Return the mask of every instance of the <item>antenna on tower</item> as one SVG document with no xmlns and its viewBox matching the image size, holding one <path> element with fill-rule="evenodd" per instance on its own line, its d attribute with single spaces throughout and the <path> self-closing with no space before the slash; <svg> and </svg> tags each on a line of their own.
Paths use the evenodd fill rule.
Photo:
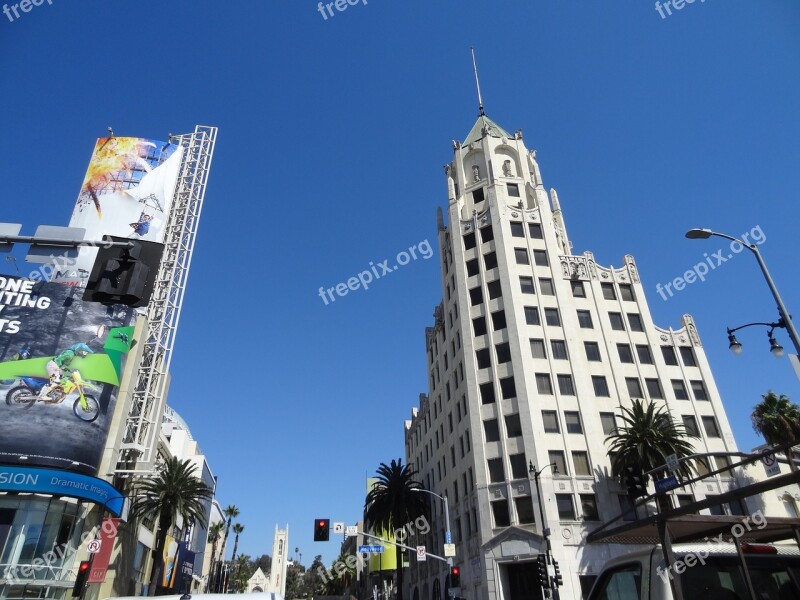
<svg viewBox="0 0 800 600">
<path fill-rule="evenodd" d="M 479 104 L 479 112 L 481 116 L 485 116 L 482 99 L 477 68 L 476 64 L 474 48 L 471 46 L 471 51 L 474 71 L 475 75 Z"/>
</svg>

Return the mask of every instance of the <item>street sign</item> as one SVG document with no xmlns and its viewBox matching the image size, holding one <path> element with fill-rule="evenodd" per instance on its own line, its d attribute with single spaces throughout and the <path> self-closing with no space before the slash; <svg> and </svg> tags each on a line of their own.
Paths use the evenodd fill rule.
<svg viewBox="0 0 800 600">
<path fill-rule="evenodd" d="M 362 545 L 358 547 L 358 553 L 384 553 L 385 547 L 381 545 Z"/>
<path fill-rule="evenodd" d="M 100 551 L 102 545 L 101 540 L 97 539 L 93 539 L 87 542 L 87 552 L 91 554 L 96 553 Z"/>
<path fill-rule="evenodd" d="M 344 534 L 345 532 L 345 524 L 342 522 L 334 522 L 333 525 L 333 533 L 336 534 Z"/>
<path fill-rule="evenodd" d="M 451 533 L 450 531 L 446 531 L 445 536 L 445 543 L 448 544 L 452 544 Z"/>
<path fill-rule="evenodd" d="M 444 555 L 446 558 L 449 557 L 455 557 L 456 555 L 456 548 L 455 544 L 444 544 Z"/>
<path fill-rule="evenodd" d="M 655 481 L 655 486 L 657 493 L 663 493 L 675 488 L 679 485 L 677 478 L 673 475 L 663 479 Z"/>
<path fill-rule="evenodd" d="M 346 529 L 345 533 L 348 537 L 350 536 L 354 536 L 358 535 L 358 527 L 355 525 L 351 526 L 347 526 Z"/>
<path fill-rule="evenodd" d="M 775 454 L 768 450 L 763 450 L 762 453 L 761 460 L 765 470 L 767 476 L 771 477 L 775 475 L 780 474 L 780 466 L 776 459 Z"/>
<path fill-rule="evenodd" d="M 676 454 L 671 454 L 666 457 L 666 464 L 669 471 L 675 471 L 679 469 L 679 463 L 678 458 Z"/>
<path fill-rule="evenodd" d="M 422 545 L 424 546 L 416 546 L 417 560 L 419 562 L 424 562 L 427 560 L 426 551 L 426 546 Z"/>
</svg>

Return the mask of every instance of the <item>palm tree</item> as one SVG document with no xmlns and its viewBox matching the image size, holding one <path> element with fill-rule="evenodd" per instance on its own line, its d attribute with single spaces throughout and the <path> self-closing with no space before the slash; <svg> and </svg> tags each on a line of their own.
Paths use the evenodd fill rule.
<svg viewBox="0 0 800 600">
<path fill-rule="evenodd" d="M 221 551 L 224 554 L 225 549 L 227 548 L 227 542 L 233 518 L 235 518 L 240 514 L 240 510 L 234 505 L 229 505 L 223 512 L 227 518 L 225 531 L 224 538 L 222 546 Z M 224 555 L 221 558 L 224 559 Z"/>
<path fill-rule="evenodd" d="M 222 534 L 225 525 L 223 521 L 219 521 L 210 526 L 208 534 L 208 541 L 212 543 L 210 571 L 205 591 L 207 594 L 210 589 L 213 589 L 213 582 L 216 572 L 216 562 L 217 546 Z"/>
<path fill-rule="evenodd" d="M 244 531 L 244 526 L 238 523 L 233 526 L 233 531 L 235 535 L 235 540 L 231 562 L 235 562 L 236 558 L 236 555 L 238 547 L 238 543 L 240 534 Z"/>
<path fill-rule="evenodd" d="M 622 408 L 621 419 L 624 425 L 616 427 L 606 439 L 606 443 L 610 443 L 608 454 L 612 460 L 612 476 L 621 477 L 625 474 L 627 467 L 634 467 L 637 474 L 642 474 L 664 465 L 668 455 L 675 454 L 680 460 L 695 453 L 693 446 L 686 438 L 698 438 L 686 430 L 685 426 L 676 424 L 663 406 L 658 407 L 652 402 L 646 403 L 639 399 L 634 399 L 631 408 Z M 691 477 L 694 470 L 693 465 L 688 461 L 682 461 L 678 470 L 681 475 Z M 667 473 L 660 471 L 657 478 L 661 478 Z"/>
<path fill-rule="evenodd" d="M 421 484 L 413 479 L 414 473 L 410 465 L 402 465 L 402 459 L 391 461 L 390 465 L 381 463 L 376 473 L 378 480 L 368 494 L 365 503 L 365 521 L 368 527 L 375 531 L 390 531 L 400 528 L 422 516 L 428 517 L 427 495 L 414 492 L 415 489 L 422 489 Z M 396 546 L 398 600 L 402 600 L 403 586 L 402 548 Z"/>
<path fill-rule="evenodd" d="M 778 397 L 774 392 L 770 391 L 762 397 L 762 402 L 756 405 L 752 414 L 751 419 L 754 430 L 763 436 L 767 443 L 772 446 L 783 445 L 800 441 L 800 407 L 792 402 L 788 397 L 782 394 Z M 797 468 L 792 457 L 791 447 L 787 452 L 790 467 L 794 472 Z"/>
<path fill-rule="evenodd" d="M 142 481 L 134 487 L 135 496 L 130 515 L 135 519 L 149 518 L 157 521 L 157 530 L 152 552 L 152 563 L 150 595 L 154 595 L 160 582 L 163 568 L 163 551 L 168 535 L 181 517 L 185 529 L 195 522 L 204 526 L 206 522 L 204 501 L 212 497 L 213 491 L 199 479 L 196 473 L 196 467 L 189 460 L 179 461 L 175 456 L 166 461 L 156 477 Z"/>
</svg>

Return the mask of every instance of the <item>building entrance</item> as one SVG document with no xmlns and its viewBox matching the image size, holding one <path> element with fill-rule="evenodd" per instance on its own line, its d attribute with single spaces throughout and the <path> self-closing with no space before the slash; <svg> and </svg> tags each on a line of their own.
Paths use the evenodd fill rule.
<svg viewBox="0 0 800 600">
<path fill-rule="evenodd" d="M 503 592 L 503 600 L 538 600 L 541 596 L 541 591 L 536 574 L 536 563 L 532 561 L 529 562 L 509 564 L 501 566 L 506 572 L 506 577 L 503 578 L 505 584 Z"/>
</svg>

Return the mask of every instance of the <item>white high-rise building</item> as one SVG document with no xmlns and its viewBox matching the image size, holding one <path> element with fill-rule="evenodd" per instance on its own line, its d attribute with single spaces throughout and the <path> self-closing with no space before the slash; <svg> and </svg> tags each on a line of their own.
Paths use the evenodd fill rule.
<svg viewBox="0 0 800 600">
<path fill-rule="evenodd" d="M 698 452 L 719 453 L 737 451 L 730 426 L 693 320 L 686 314 L 677 329 L 654 325 L 633 256 L 625 256 L 620 267 L 600 266 L 591 251 L 575 255 L 556 192 L 545 188 L 534 151 L 527 150 L 521 132 L 508 133 L 482 113 L 464 141 L 454 143 L 454 161 L 445 167 L 449 202 L 447 224 L 439 211 L 439 235 L 443 301 L 435 310 L 435 324 L 426 331 L 429 390 L 405 425 L 406 458 L 425 488 L 448 497 L 453 539 L 461 572 L 461 597 L 471 600 L 510 600 L 538 598 L 534 560 L 545 550 L 537 492 L 529 465 L 542 471 L 539 483 L 552 549 L 564 579 L 561 598 L 580 598 L 608 558 L 631 549 L 617 545 L 584 543 L 587 533 L 630 508 L 626 491 L 611 475 L 605 439 L 618 422 L 619 411 L 637 397 L 665 406 L 675 419 L 700 437 L 694 442 Z M 411 600 L 445 600 L 448 566 L 434 559 L 418 565 L 413 559 L 406 582 Z M 674 505 L 722 493 L 737 485 L 730 476 L 716 476 L 669 494 Z M 425 542 L 431 550 L 442 548 L 445 527 L 441 504 L 435 503 L 433 530 Z M 725 456 L 714 456 L 701 470 L 728 465 Z M 748 507 L 724 505 L 716 510 L 736 514 Z"/>
</svg>

